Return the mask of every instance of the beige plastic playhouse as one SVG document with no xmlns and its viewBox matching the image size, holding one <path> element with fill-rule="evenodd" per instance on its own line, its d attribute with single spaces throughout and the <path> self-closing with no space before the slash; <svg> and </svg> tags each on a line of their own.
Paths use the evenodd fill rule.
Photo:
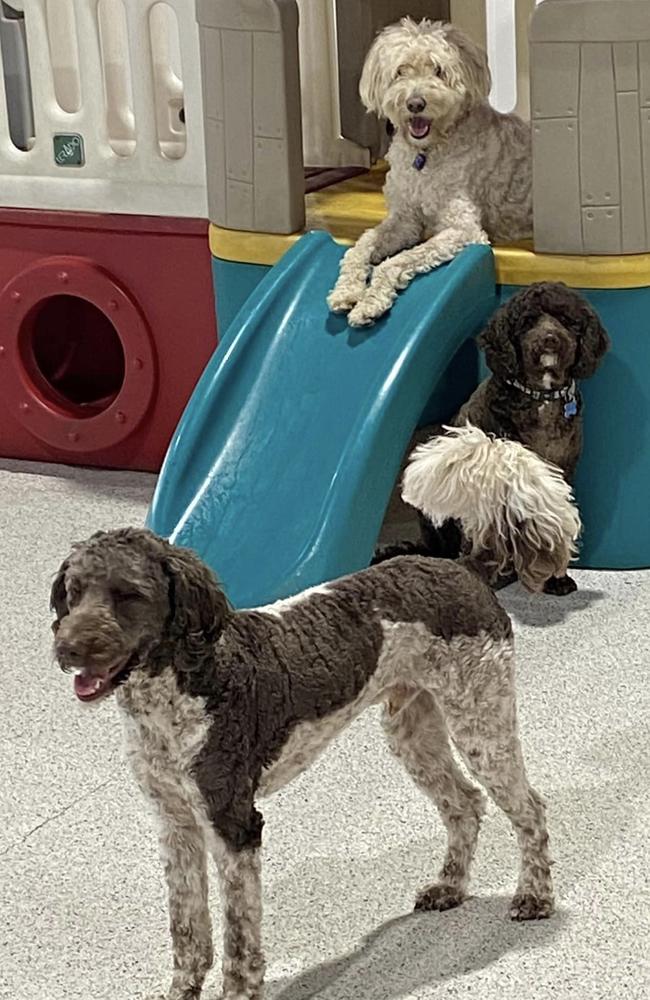
<svg viewBox="0 0 650 1000">
<path fill-rule="evenodd" d="M 378 122 L 363 112 L 357 92 L 362 60 L 376 30 L 405 14 L 454 20 L 488 48 L 494 76 L 511 62 L 516 85 L 509 105 L 498 108 L 531 116 L 533 126 L 535 250 L 560 255 L 612 255 L 645 253 L 650 250 L 650 0 L 453 0 L 198 0 L 208 161 L 208 200 L 214 253 L 228 259 L 272 264 L 305 227 L 329 228 L 335 237 L 349 243 L 384 214 L 381 165 L 363 176 L 305 196 L 305 166 L 371 166 L 382 154 L 384 138 Z M 502 260 L 511 270 L 526 260 L 510 253 Z M 502 16 L 509 6 L 512 14 L 509 29 Z"/>
</svg>

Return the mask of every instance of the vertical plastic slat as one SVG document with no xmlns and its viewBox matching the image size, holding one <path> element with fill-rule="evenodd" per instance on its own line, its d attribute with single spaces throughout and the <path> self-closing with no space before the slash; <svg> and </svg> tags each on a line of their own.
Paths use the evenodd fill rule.
<svg viewBox="0 0 650 1000">
<path fill-rule="evenodd" d="M 153 153 L 158 159 L 160 155 L 155 118 L 155 100 L 149 20 L 149 11 L 152 4 L 127 4 L 126 8 L 129 42 L 129 49 L 132 71 L 132 82 L 138 146 L 137 155 L 138 159 L 144 157 L 149 158 Z"/>
<path fill-rule="evenodd" d="M 51 118 L 57 107 L 54 93 L 47 32 L 47 22 L 45 6 L 45 0 L 35 0 L 28 7 L 25 16 L 25 28 L 31 71 L 33 108 L 34 112 L 35 150 L 49 147 L 51 143 Z"/>
<path fill-rule="evenodd" d="M 97 12 L 97 0 L 76 0 L 77 33 L 79 41 L 79 61 L 81 80 L 82 108 L 78 119 L 84 135 L 87 164 L 96 170 L 107 158 L 115 155 L 109 147 L 102 63 Z"/>
</svg>

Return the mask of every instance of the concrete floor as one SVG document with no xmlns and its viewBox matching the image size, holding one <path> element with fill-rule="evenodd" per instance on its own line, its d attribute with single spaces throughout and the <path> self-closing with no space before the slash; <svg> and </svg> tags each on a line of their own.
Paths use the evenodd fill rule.
<svg viewBox="0 0 650 1000">
<path fill-rule="evenodd" d="M 491 807 L 485 822 L 475 867 L 474 898 L 460 909 L 443 915 L 410 915 L 414 892 L 437 870 L 443 843 L 440 820 L 386 753 L 373 714 L 361 718 L 306 776 L 265 805 L 265 920 L 269 1000 L 388 1000 L 406 998 L 530 1000 L 644 998 L 650 995 L 650 859 L 648 785 L 650 765 L 650 573 L 578 573 L 580 591 L 569 599 L 530 598 L 516 586 L 500 595 L 517 624 L 521 730 L 532 779 L 548 798 L 559 913 L 540 925 L 512 925 L 505 914 L 516 876 L 516 848 L 506 820 Z M 115 706 L 109 702 L 84 710 L 51 660 L 48 603 L 49 582 L 70 542 L 101 528 L 142 521 L 153 483 L 150 477 L 0 464 L 2 614 L 0 627 L 0 999 L 10 1000 L 138 1000 L 167 982 L 170 961 L 164 891 L 151 822 L 123 762 Z M 204 997 L 215 1000 L 220 989 L 217 970 L 208 981 Z"/>
</svg>

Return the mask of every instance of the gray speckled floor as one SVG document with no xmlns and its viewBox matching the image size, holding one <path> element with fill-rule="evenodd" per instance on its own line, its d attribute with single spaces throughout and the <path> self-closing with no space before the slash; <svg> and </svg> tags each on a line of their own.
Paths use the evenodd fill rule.
<svg viewBox="0 0 650 1000">
<path fill-rule="evenodd" d="M 515 587 L 501 595 L 515 619 L 518 638 L 521 724 L 531 777 L 548 798 L 560 910 L 552 921 L 535 926 L 515 926 L 506 919 L 507 901 L 515 881 L 516 849 L 506 821 L 491 808 L 485 821 L 475 868 L 474 899 L 458 910 L 442 915 L 410 915 L 414 891 L 435 872 L 442 850 L 441 823 L 384 750 L 374 715 L 363 716 L 309 773 L 266 805 L 265 924 L 270 1000 L 391 1000 L 395 998 L 542 1000 L 625 997 L 634 1000 L 650 996 L 649 773 L 650 574 L 579 573 L 580 592 L 567 600 L 531 598 Z M 166 981 L 169 962 L 164 893 L 152 826 L 122 761 L 119 728 L 113 704 L 85 710 L 73 698 L 71 683 L 51 665 L 47 600 L 50 579 L 69 543 L 100 527 L 141 522 L 152 486 L 152 478 L 4 464 L 0 464 L 0 577 L 3 595 L 0 640 L 0 999 L 10 1000 L 137 1000 Z M 219 976 L 215 971 L 205 991 L 207 1000 L 218 997 Z"/>
</svg>

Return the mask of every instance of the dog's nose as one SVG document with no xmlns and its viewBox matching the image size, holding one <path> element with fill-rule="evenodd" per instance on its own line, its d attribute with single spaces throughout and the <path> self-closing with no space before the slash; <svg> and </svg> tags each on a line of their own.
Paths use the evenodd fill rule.
<svg viewBox="0 0 650 1000">
<path fill-rule="evenodd" d="M 559 339 L 555 333 L 550 332 L 545 335 L 543 342 L 544 348 L 547 351 L 554 351 L 558 349 L 559 343 Z"/>
<path fill-rule="evenodd" d="M 409 112 L 415 115 L 419 114 L 425 110 L 426 106 L 426 101 L 420 96 L 412 96 L 407 102 L 407 108 Z"/>
</svg>

